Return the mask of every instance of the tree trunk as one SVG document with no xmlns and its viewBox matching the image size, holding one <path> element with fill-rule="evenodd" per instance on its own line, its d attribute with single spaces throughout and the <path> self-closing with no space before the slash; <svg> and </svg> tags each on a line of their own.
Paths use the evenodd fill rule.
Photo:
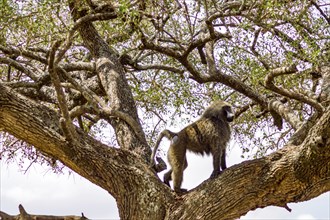
<svg viewBox="0 0 330 220">
<path fill-rule="evenodd" d="M 24 141 L 33 145 L 38 150 L 54 158 L 58 159 L 64 164 L 80 175 L 106 190 L 117 200 L 120 215 L 122 219 L 144 219 L 148 216 L 157 219 L 164 214 L 166 201 L 174 198 L 165 196 L 157 197 L 161 191 L 165 194 L 171 195 L 169 188 L 163 186 L 155 174 L 151 171 L 146 163 L 138 154 L 122 149 L 107 146 L 87 135 L 78 128 L 76 128 L 78 137 L 74 144 L 67 142 L 61 133 L 58 114 L 49 108 L 34 102 L 21 95 L 18 94 L 11 89 L 0 84 L 0 123 L 5 129 L 5 131 Z M 151 203 L 158 206 L 155 207 L 149 204 Z"/>
<path fill-rule="evenodd" d="M 139 125 L 139 133 L 143 133 L 137 112 L 137 109 L 132 94 L 131 90 L 126 79 L 124 70 L 115 51 L 108 46 L 108 45 L 99 34 L 91 22 L 85 22 L 80 25 L 78 30 L 86 46 L 91 53 L 96 62 L 96 70 L 101 83 L 110 101 L 111 109 L 123 112 L 132 117 Z M 112 125 L 115 131 L 118 144 L 123 148 L 131 150 L 134 149 L 142 149 L 144 153 L 145 158 L 149 158 L 151 152 L 144 135 L 142 139 L 138 137 L 126 122 L 117 118 L 116 119 L 108 118 L 108 122 Z M 86 15 L 86 11 L 81 9 L 76 5 L 82 4 L 78 1 L 70 1 L 70 5 L 72 16 L 75 21 Z"/>
</svg>

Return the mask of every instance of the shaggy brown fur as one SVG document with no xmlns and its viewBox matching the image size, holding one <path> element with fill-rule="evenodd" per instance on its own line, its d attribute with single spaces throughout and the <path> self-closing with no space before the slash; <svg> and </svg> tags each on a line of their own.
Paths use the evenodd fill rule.
<svg viewBox="0 0 330 220">
<path fill-rule="evenodd" d="M 189 125 L 177 133 L 165 129 L 159 136 L 151 157 L 151 162 L 154 163 L 154 157 L 161 140 L 164 136 L 171 140 L 171 144 L 168 151 L 168 160 L 172 168 L 164 175 L 164 182 L 169 186 L 169 181 L 173 180 L 173 185 L 174 191 L 180 193 L 187 190 L 181 188 L 183 177 L 183 171 L 187 168 L 186 149 L 197 154 L 212 154 L 213 158 L 213 171 L 210 178 L 214 178 L 220 174 L 220 164 L 222 170 L 226 169 L 226 163 L 225 159 L 226 153 L 226 146 L 230 138 L 231 133 L 229 124 L 233 119 L 234 115 L 229 104 L 220 100 L 215 102 L 207 108 L 199 120 Z"/>
</svg>

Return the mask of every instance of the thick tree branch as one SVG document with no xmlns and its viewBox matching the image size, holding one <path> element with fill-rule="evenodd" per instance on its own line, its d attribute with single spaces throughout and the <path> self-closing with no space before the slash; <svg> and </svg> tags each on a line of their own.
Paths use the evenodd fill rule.
<svg viewBox="0 0 330 220">
<path fill-rule="evenodd" d="M 74 71 L 85 70 L 89 71 L 94 72 L 96 71 L 96 67 L 94 62 L 72 62 L 68 63 L 61 64 L 58 66 L 69 72 Z"/>
<path fill-rule="evenodd" d="M 57 64 L 60 62 L 71 45 L 74 34 L 81 26 L 87 22 L 91 22 L 99 20 L 107 20 L 117 18 L 117 14 L 114 12 L 105 12 L 107 13 L 102 13 L 92 14 L 86 15 L 76 20 L 74 25 L 68 33 L 65 41 L 55 60 L 56 65 Z"/>
<path fill-rule="evenodd" d="M 324 106 L 330 105 L 330 63 L 328 66 L 324 66 L 320 67 L 320 69 L 323 81 L 321 87 L 321 91 L 319 99 L 322 103 Z"/>
</svg>

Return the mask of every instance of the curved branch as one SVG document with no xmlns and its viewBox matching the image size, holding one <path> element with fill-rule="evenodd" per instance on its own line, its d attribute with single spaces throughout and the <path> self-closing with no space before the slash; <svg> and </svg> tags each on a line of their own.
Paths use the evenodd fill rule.
<svg viewBox="0 0 330 220">
<path fill-rule="evenodd" d="M 58 41 L 52 46 L 52 47 L 50 51 L 49 64 L 49 73 L 57 95 L 58 102 L 62 115 L 63 118 L 59 119 L 64 133 L 66 137 L 69 141 L 75 141 L 76 136 L 77 136 L 70 117 L 69 112 L 64 93 L 61 86 L 59 77 L 56 71 L 55 55 L 56 51 L 62 42 Z"/>
<path fill-rule="evenodd" d="M 112 109 L 107 108 L 103 108 L 101 112 L 101 114 L 105 114 L 107 117 L 108 118 L 115 117 L 120 119 L 126 122 L 134 131 L 137 136 L 141 142 L 144 142 L 145 140 L 144 133 L 141 131 L 140 126 L 130 115 L 124 112 Z"/>
<path fill-rule="evenodd" d="M 74 34 L 84 23 L 91 22 L 99 20 L 107 20 L 117 18 L 117 14 L 114 12 L 108 12 L 104 13 L 99 13 L 86 15 L 80 18 L 76 18 L 78 19 L 75 21 L 74 25 L 68 33 L 65 41 L 62 47 L 59 51 L 55 60 L 56 65 L 57 64 L 60 62 L 71 45 L 71 44 Z"/>
<path fill-rule="evenodd" d="M 307 104 L 311 106 L 317 110 L 321 115 L 324 110 L 324 108 L 317 101 L 302 94 L 293 92 L 285 89 L 277 87 L 274 83 L 274 78 L 278 76 L 290 74 L 298 72 L 297 71 L 297 69 L 295 65 L 291 65 L 293 66 L 286 67 L 282 67 L 271 70 L 267 75 L 264 83 L 266 88 L 271 90 L 279 94 L 299 101 Z"/>
</svg>

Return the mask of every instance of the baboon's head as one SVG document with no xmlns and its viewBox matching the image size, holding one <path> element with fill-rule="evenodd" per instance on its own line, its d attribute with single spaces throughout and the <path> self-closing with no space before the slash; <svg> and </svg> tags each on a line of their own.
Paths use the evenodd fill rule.
<svg viewBox="0 0 330 220">
<path fill-rule="evenodd" d="M 203 117 L 210 118 L 215 118 L 219 120 L 223 120 L 228 122 L 232 122 L 234 118 L 234 113 L 233 113 L 231 105 L 229 103 L 219 100 L 215 101 L 204 111 Z"/>
</svg>

